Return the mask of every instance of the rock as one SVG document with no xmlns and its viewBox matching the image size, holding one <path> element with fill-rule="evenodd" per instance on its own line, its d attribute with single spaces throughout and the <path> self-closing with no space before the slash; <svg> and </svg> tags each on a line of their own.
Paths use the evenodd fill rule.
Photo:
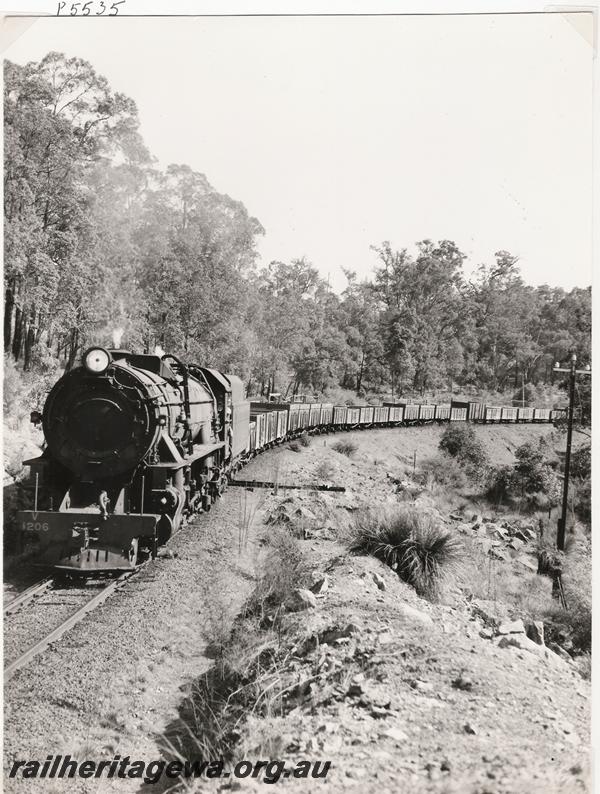
<svg viewBox="0 0 600 794">
<path fill-rule="evenodd" d="M 445 759 L 441 762 L 440 766 L 440 770 L 443 771 L 447 772 L 451 772 L 451 765 L 449 759 Z"/>
<path fill-rule="evenodd" d="M 390 717 L 390 712 L 388 709 L 376 706 L 373 706 L 370 711 L 371 716 L 376 719 Z"/>
<path fill-rule="evenodd" d="M 456 513 L 450 513 L 449 517 L 451 520 L 459 522 L 463 522 L 464 518 L 462 514 L 454 512 Z"/>
<path fill-rule="evenodd" d="M 480 630 L 479 635 L 481 637 L 485 639 L 492 639 L 494 635 L 494 631 L 491 628 L 485 627 Z"/>
<path fill-rule="evenodd" d="M 457 531 L 463 533 L 461 534 L 471 533 L 472 529 L 472 525 L 470 524 L 464 523 L 460 523 L 456 528 Z"/>
<path fill-rule="evenodd" d="M 383 737 L 390 738 L 396 742 L 400 744 L 408 741 L 408 735 L 404 732 L 398 728 L 391 727 L 379 734 L 379 735 Z"/>
<path fill-rule="evenodd" d="M 329 587 L 329 580 L 326 574 L 322 572 L 314 570 L 311 574 L 311 578 L 313 583 L 310 588 L 311 592 L 317 595 L 323 594 Z"/>
<path fill-rule="evenodd" d="M 479 599 L 474 599 L 471 603 L 471 609 L 474 616 L 481 618 L 487 626 L 495 627 L 499 625 L 508 618 L 508 609 L 502 603 L 489 600 Z"/>
<path fill-rule="evenodd" d="M 477 735 L 478 731 L 477 727 L 472 724 L 473 723 L 467 722 L 463 727 L 464 732 L 471 735 Z"/>
<path fill-rule="evenodd" d="M 475 525 L 483 523 L 483 520 L 480 514 L 475 513 L 471 515 L 471 523 Z"/>
<path fill-rule="evenodd" d="M 433 624 L 432 618 L 427 614 L 405 603 L 402 603 L 397 605 L 396 609 L 402 616 L 414 621 L 430 625 Z"/>
<path fill-rule="evenodd" d="M 523 547 L 524 543 L 523 541 L 517 538 L 512 538 L 507 544 L 509 547 L 517 551 L 518 551 Z"/>
<path fill-rule="evenodd" d="M 286 601 L 285 605 L 289 611 L 295 612 L 315 608 L 317 605 L 316 597 L 311 591 L 301 588 L 297 588 L 293 593 Z"/>
<path fill-rule="evenodd" d="M 511 559 L 510 555 L 505 549 L 499 548 L 493 548 L 488 552 L 491 557 L 502 560 L 503 561 L 507 561 Z"/>
<path fill-rule="evenodd" d="M 416 690 L 420 692 L 432 692 L 434 688 L 433 684 L 431 682 L 427 682 L 417 679 L 416 679 L 411 682 L 411 687 Z"/>
<path fill-rule="evenodd" d="M 509 621 L 504 622 L 499 625 L 497 629 L 497 633 L 502 635 L 517 634 L 525 634 L 525 627 L 522 620 L 518 618 L 518 620 L 507 622 Z"/>
<path fill-rule="evenodd" d="M 377 638 L 380 645 L 386 645 L 390 644 L 394 641 L 394 637 L 392 633 L 388 631 L 383 631 Z"/>
<path fill-rule="evenodd" d="M 548 643 L 549 650 L 562 659 L 568 662 L 572 662 L 572 658 L 565 649 L 556 643 Z"/>
<path fill-rule="evenodd" d="M 376 572 L 372 572 L 371 575 L 374 582 L 380 591 L 386 591 L 386 584 L 383 578 L 380 574 Z"/>
<path fill-rule="evenodd" d="M 465 691 L 472 691 L 473 687 L 473 683 L 471 679 L 465 676 L 461 673 L 456 679 L 452 680 L 451 684 L 453 688 Z"/>
<path fill-rule="evenodd" d="M 566 653 L 567 659 L 556 653 L 549 647 L 538 645 L 524 634 L 512 634 L 499 637 L 497 648 L 505 648 L 514 647 L 522 650 L 527 651 L 545 661 L 552 667 L 564 670 L 564 666 L 567 661 L 572 661 L 570 657 Z"/>
<path fill-rule="evenodd" d="M 526 633 L 527 637 L 539 645 L 544 645 L 544 625 L 542 621 L 532 621 L 527 624 L 526 629 Z"/>
<path fill-rule="evenodd" d="M 531 558 L 525 555 L 520 555 L 516 561 L 530 570 L 537 573 L 538 563 Z"/>
</svg>

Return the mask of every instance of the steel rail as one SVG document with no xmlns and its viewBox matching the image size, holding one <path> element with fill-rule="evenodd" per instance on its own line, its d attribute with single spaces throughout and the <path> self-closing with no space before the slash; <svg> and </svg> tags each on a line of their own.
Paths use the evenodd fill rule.
<svg viewBox="0 0 600 794">
<path fill-rule="evenodd" d="M 10 679 L 14 673 L 23 667 L 37 655 L 47 648 L 52 642 L 58 639 L 71 628 L 81 621 L 85 616 L 101 604 L 122 584 L 134 574 L 136 570 L 126 572 L 106 586 L 103 590 L 88 601 L 72 615 L 56 628 L 15 660 L 4 669 L 4 680 Z"/>
<path fill-rule="evenodd" d="M 45 593 L 54 582 L 54 580 L 51 576 L 33 585 L 8 602 L 3 605 L 3 612 L 5 615 L 10 614 L 18 608 L 31 600 L 37 596 Z"/>
</svg>

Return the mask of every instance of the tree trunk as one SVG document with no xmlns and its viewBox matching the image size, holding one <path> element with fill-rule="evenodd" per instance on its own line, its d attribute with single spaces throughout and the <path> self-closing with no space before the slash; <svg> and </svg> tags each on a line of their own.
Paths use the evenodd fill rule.
<svg viewBox="0 0 600 794">
<path fill-rule="evenodd" d="M 12 336 L 12 324 L 14 308 L 14 296 L 12 288 L 8 288 L 5 293 L 5 304 L 4 327 L 4 349 L 7 353 L 11 350 Z"/>
<path fill-rule="evenodd" d="M 69 370 L 74 366 L 79 344 L 79 332 L 77 328 L 71 329 L 71 337 L 69 347 L 69 352 L 67 364 L 66 369 Z"/>
<path fill-rule="evenodd" d="M 32 354 L 35 343 L 35 326 L 32 318 L 29 322 L 25 336 L 24 351 L 24 370 L 29 370 L 31 365 Z"/>
<path fill-rule="evenodd" d="M 12 345 L 12 354 L 15 360 L 19 360 L 21 353 L 23 334 L 23 313 L 19 306 L 16 306 L 15 311 L 15 321 Z"/>
</svg>

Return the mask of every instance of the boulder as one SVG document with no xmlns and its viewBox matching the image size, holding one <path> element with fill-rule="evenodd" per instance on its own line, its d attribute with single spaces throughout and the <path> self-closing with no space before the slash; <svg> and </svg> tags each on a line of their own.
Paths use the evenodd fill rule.
<svg viewBox="0 0 600 794">
<path fill-rule="evenodd" d="M 525 634 L 525 627 L 522 620 L 520 619 L 513 621 L 505 621 L 500 624 L 497 628 L 497 633 L 501 635 L 521 634 Z"/>
<path fill-rule="evenodd" d="M 471 609 L 474 616 L 479 618 L 488 626 L 494 628 L 507 619 L 509 615 L 507 607 L 500 602 L 481 599 L 474 599 L 471 603 Z"/>
<path fill-rule="evenodd" d="M 527 634 L 512 634 L 500 637 L 496 647 L 501 648 L 507 648 L 514 647 L 523 651 L 527 651 L 543 660 L 553 667 L 563 669 L 566 661 L 548 647 L 539 645 L 525 635 Z"/>
<path fill-rule="evenodd" d="M 520 564 L 532 571 L 537 572 L 538 565 L 536 560 L 532 558 L 525 555 L 521 555 L 515 560 Z"/>
<path fill-rule="evenodd" d="M 396 608 L 399 613 L 404 617 L 415 622 L 431 625 L 433 621 L 430 615 L 419 610 L 405 603 L 399 603 Z"/>
<path fill-rule="evenodd" d="M 408 741 L 409 737 L 405 732 L 398 728 L 391 727 L 379 734 L 382 737 L 389 738 L 398 743 L 401 744 Z"/>
<path fill-rule="evenodd" d="M 322 594 L 328 589 L 329 585 L 329 580 L 326 574 L 320 571 L 314 570 L 311 574 L 312 584 L 309 589 L 316 595 Z"/>
<path fill-rule="evenodd" d="M 386 591 L 386 584 L 383 578 L 380 574 L 376 572 L 372 572 L 371 575 L 374 582 L 380 591 Z"/>
<path fill-rule="evenodd" d="M 538 645 L 544 645 L 544 625 L 542 621 L 532 621 L 527 624 L 526 629 L 527 637 Z"/>
<path fill-rule="evenodd" d="M 317 605 L 316 597 L 311 591 L 301 588 L 297 588 L 293 593 L 286 601 L 285 605 L 288 610 L 294 612 L 315 608 Z"/>
</svg>

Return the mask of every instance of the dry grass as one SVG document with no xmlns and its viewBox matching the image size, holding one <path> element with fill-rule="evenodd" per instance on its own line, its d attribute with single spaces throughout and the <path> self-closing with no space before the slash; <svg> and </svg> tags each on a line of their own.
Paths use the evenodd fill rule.
<svg viewBox="0 0 600 794">
<path fill-rule="evenodd" d="M 348 457 L 353 457 L 358 449 L 358 445 L 354 442 L 349 440 L 340 440 L 332 444 L 331 448 L 335 451 Z"/>
<path fill-rule="evenodd" d="M 354 530 L 354 537 L 350 545 L 351 551 L 369 554 L 378 558 L 394 569 L 400 578 L 415 588 L 419 594 L 432 599 L 438 597 L 441 585 L 461 555 L 461 545 L 455 535 L 441 527 L 431 516 L 420 513 L 414 507 L 402 506 L 393 512 L 379 513 L 364 511 L 357 517 Z"/>
<path fill-rule="evenodd" d="M 331 480 L 336 470 L 335 466 L 329 461 L 325 460 L 320 462 L 317 466 L 315 470 L 315 475 L 318 480 L 324 480 L 326 481 Z"/>
<path fill-rule="evenodd" d="M 282 640 L 284 630 L 281 616 L 285 602 L 295 589 L 305 585 L 309 569 L 298 544 L 284 528 L 274 526 L 269 530 L 268 544 L 256 585 L 241 616 L 236 621 L 225 597 L 210 604 L 211 617 L 207 621 L 206 629 L 218 662 L 194 683 L 187 701 L 178 737 L 163 737 L 170 755 L 191 758 L 223 758 L 227 761 L 234 757 L 246 722 L 257 717 L 266 726 L 286 713 L 286 693 L 289 689 L 283 673 L 290 660 L 292 652 Z M 275 734 L 267 730 L 264 751 L 275 757 L 281 754 L 282 748 L 278 746 L 268 747 Z M 213 587 L 211 591 L 225 594 L 226 587 Z"/>
</svg>

